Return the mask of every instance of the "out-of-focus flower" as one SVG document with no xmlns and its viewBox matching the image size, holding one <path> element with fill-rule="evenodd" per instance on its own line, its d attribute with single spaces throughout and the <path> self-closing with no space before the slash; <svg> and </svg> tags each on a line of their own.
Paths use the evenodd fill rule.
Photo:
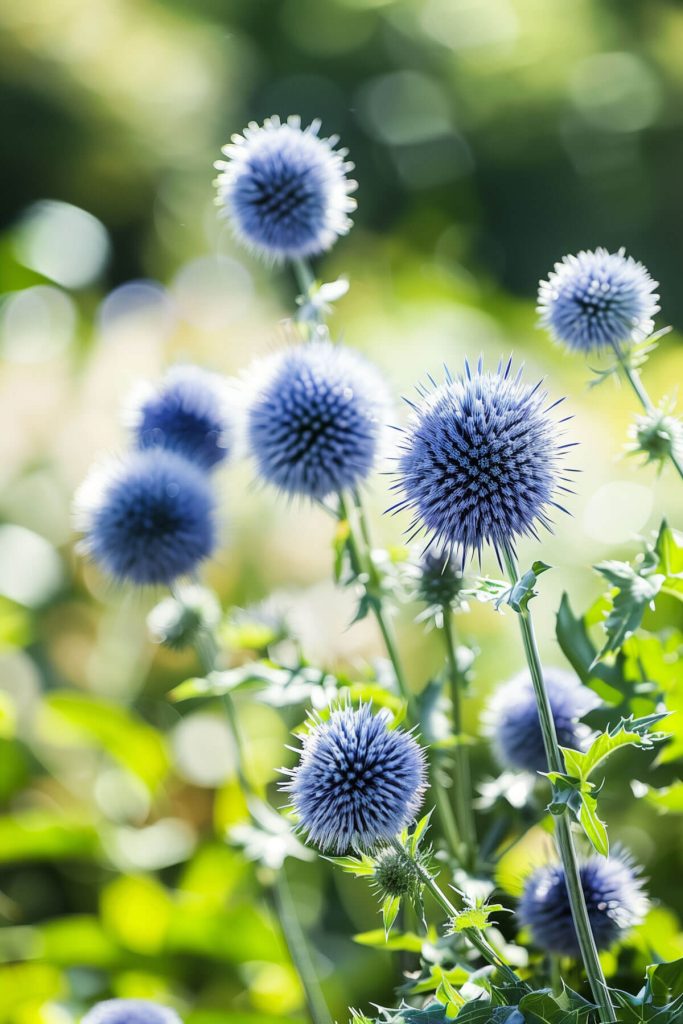
<svg viewBox="0 0 683 1024">
<path fill-rule="evenodd" d="M 104 571 L 118 580 L 139 584 L 169 584 L 179 577 L 193 573 L 202 561 L 211 555 L 216 545 L 215 500 L 210 480 L 205 472 L 175 453 L 157 449 L 150 449 L 113 459 L 93 469 L 76 494 L 75 503 L 76 526 L 84 533 L 82 548 Z"/>
<path fill-rule="evenodd" d="M 373 469 L 379 450 L 389 402 L 385 384 L 377 370 L 353 351 L 325 340 L 287 349 L 262 365 L 255 374 L 256 384 L 248 412 L 247 432 L 250 448 L 255 458 L 260 476 L 286 493 L 321 500 L 329 495 L 361 484 Z"/>
<path fill-rule="evenodd" d="M 421 557 L 418 568 L 417 599 L 429 607 L 448 608 L 457 601 L 465 585 L 461 562 L 446 550 L 429 547 Z"/>
<path fill-rule="evenodd" d="M 357 205 L 350 195 L 358 184 L 347 176 L 354 166 L 345 159 L 348 150 L 335 148 L 339 138 L 319 138 L 320 123 L 318 119 L 302 130 L 299 116 L 291 116 L 285 123 L 276 116 L 267 119 L 261 127 L 252 121 L 242 135 L 235 135 L 222 151 L 228 159 L 215 162 L 219 173 L 215 183 L 218 191 L 217 201 L 230 221 L 237 239 L 259 255 L 272 260 L 305 258 L 319 254 L 329 249 L 340 235 L 346 234 L 352 225 L 349 215 Z"/>
<path fill-rule="evenodd" d="M 220 623 L 221 611 L 216 595 L 204 588 L 195 584 L 176 588 L 174 595 L 163 599 L 150 612 L 147 619 L 148 628 L 154 641 L 175 650 L 179 650 L 193 644 L 202 632 L 212 631 Z"/>
<path fill-rule="evenodd" d="M 589 353 L 608 347 L 618 347 L 626 343 L 642 341 L 652 333 L 654 316 L 659 311 L 657 285 L 644 266 L 625 254 L 624 248 L 612 254 L 602 247 L 592 251 L 584 251 L 565 257 L 539 286 L 538 307 L 541 325 L 549 330 L 553 338 L 573 350 Z"/>
<path fill-rule="evenodd" d="M 607 949 L 623 937 L 633 927 L 641 922 L 648 910 L 648 901 L 643 889 L 643 882 L 628 855 L 622 854 L 608 857 L 592 856 L 580 866 L 580 878 L 585 897 L 592 932 L 599 950 Z M 577 957 L 581 954 L 572 917 L 563 866 L 557 864 L 542 866 L 532 873 L 527 880 L 518 909 L 520 923 L 530 929 L 534 943 L 545 952 Z"/>
<path fill-rule="evenodd" d="M 497 758 L 503 767 L 537 773 L 548 770 L 541 727 L 532 680 L 527 669 L 496 689 L 488 704 L 484 716 L 485 731 L 491 738 Z M 585 749 L 592 731 L 579 719 L 599 705 L 600 700 L 595 693 L 583 685 L 574 674 L 563 668 L 545 668 L 543 673 L 559 744 L 564 747 L 580 750 Z"/>
<path fill-rule="evenodd" d="M 629 431 L 630 443 L 627 450 L 632 454 L 643 454 L 647 463 L 656 463 L 661 467 L 671 457 L 683 461 L 683 425 L 680 419 L 672 414 L 673 402 L 665 401 L 661 406 L 636 417 Z"/>
<path fill-rule="evenodd" d="M 391 840 L 416 817 L 426 786 L 425 756 L 421 748 L 409 733 L 389 727 L 387 714 L 381 711 L 375 716 L 367 704 L 356 710 L 349 706 L 333 710 L 328 720 L 316 720 L 303 739 L 299 765 L 287 772 L 290 777 L 283 787 L 290 795 L 292 807 L 298 816 L 300 828 L 309 841 L 324 851 L 342 853 L 355 849 L 370 849 L 380 842 Z"/>
<path fill-rule="evenodd" d="M 220 376 L 192 365 L 174 367 L 168 371 L 158 386 L 140 385 L 133 395 L 128 407 L 126 417 L 138 449 L 161 448 L 177 452 L 206 469 L 211 469 L 226 458 L 230 453 L 233 441 L 234 424 L 230 409 L 227 384 Z"/>
<path fill-rule="evenodd" d="M 560 444 L 558 427 L 550 414 L 556 403 L 548 406 L 540 384 L 528 385 L 521 381 L 521 371 L 512 376 L 510 363 L 500 365 L 495 373 L 485 373 L 480 359 L 474 374 L 467 363 L 465 377 L 453 378 L 448 374 L 445 383 L 430 390 L 420 389 L 421 402 L 412 405 L 414 412 L 400 443 L 398 479 L 393 488 L 404 495 L 391 511 L 409 508 L 415 513 L 410 528 L 416 533 L 425 529 L 436 544 L 451 552 L 480 552 L 485 543 L 491 544 L 497 552 L 514 544 L 516 537 L 528 534 L 537 535 L 537 523 L 550 528 L 549 507 L 562 508 L 555 499 L 556 490 L 566 490 L 559 462 L 569 445 Z"/>
<path fill-rule="evenodd" d="M 82 1024 L 181 1024 L 181 1020 L 177 1013 L 171 1009 L 146 1000 L 132 999 L 111 999 L 97 1004 L 83 1017 Z"/>
</svg>

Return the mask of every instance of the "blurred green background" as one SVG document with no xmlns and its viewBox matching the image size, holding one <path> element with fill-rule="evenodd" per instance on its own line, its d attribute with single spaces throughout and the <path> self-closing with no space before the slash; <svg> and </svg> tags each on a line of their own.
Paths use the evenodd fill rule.
<svg viewBox="0 0 683 1024">
<path fill-rule="evenodd" d="M 131 383 L 183 358 L 232 374 L 284 342 L 296 292 L 286 269 L 266 270 L 236 249 L 213 204 L 212 162 L 231 133 L 272 113 L 317 117 L 349 147 L 359 181 L 357 225 L 317 270 L 326 280 L 347 273 L 352 287 L 335 312 L 332 329 L 383 366 L 398 399 L 426 374 L 482 354 L 491 361 L 512 351 L 570 403 L 579 494 L 544 546 L 521 545 L 522 565 L 541 554 L 552 565 L 535 606 L 544 655 L 562 665 L 553 619 L 564 588 L 581 610 L 601 591 L 591 565 L 602 558 L 633 556 L 636 538 L 682 510 L 675 481 L 623 455 L 633 398 L 612 380 L 589 392 L 589 368 L 557 351 L 534 325 L 536 283 L 565 252 L 596 245 L 625 246 L 661 281 L 663 323 L 681 324 L 683 8 L 660 0 L 196 0 L 4 0 L 0 7 L 0 109 L 4 172 L 0 202 L 0 922 L 0 1022 L 70 1024 L 92 1000 L 112 994 L 166 998 L 194 1024 L 263 1024 L 282 1017 L 303 1018 L 301 995 L 252 869 L 222 839 L 242 811 L 228 734 L 214 710 L 179 709 L 161 699 L 167 690 L 197 670 L 192 658 L 151 648 L 144 618 L 154 596 L 114 591 L 73 552 L 70 497 L 94 458 L 125 443 L 119 413 Z M 347 630 L 353 599 L 330 584 L 330 524 L 322 514 L 252 486 L 252 468 L 240 462 L 221 474 L 225 545 L 207 575 L 227 605 L 249 605 L 275 592 L 312 662 L 355 670 L 382 650 L 369 620 Z M 339 1021 L 348 1005 L 389 1004 L 396 969 L 390 955 L 353 945 L 351 934 L 378 926 L 368 887 L 315 863 L 291 870 L 295 897 L 321 955 L 328 996 Z M 644 863 L 652 894 L 683 914 L 680 817 L 664 827 L 617 782 L 605 792 L 610 825 Z M 460 634 L 480 648 L 467 724 L 475 731 L 482 698 L 522 665 L 513 621 L 479 605 L 459 621 Z M 263 783 L 274 781 L 294 719 L 244 702 L 240 709 L 255 771 Z M 440 652 L 407 610 L 399 634 L 416 689 L 439 667 Z M 683 351 L 677 334 L 668 336 L 645 370 L 653 396 L 671 393 L 683 370 Z M 378 540 L 400 544 L 403 522 L 381 518 L 389 484 L 379 475 L 369 495 Z M 682 945 L 676 918 L 657 910 L 668 956 Z M 472 750 L 478 777 L 494 770 L 484 742 Z"/>
</svg>

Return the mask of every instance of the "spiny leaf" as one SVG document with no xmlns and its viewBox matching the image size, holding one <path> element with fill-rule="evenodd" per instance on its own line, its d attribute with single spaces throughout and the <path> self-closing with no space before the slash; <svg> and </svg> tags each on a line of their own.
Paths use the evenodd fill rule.
<svg viewBox="0 0 683 1024">
<path fill-rule="evenodd" d="M 401 902 L 400 897 L 387 895 L 382 904 L 382 913 L 385 936 L 388 940 L 389 934 L 399 912 Z"/>
<path fill-rule="evenodd" d="M 643 574 L 643 569 L 639 572 L 626 562 L 606 561 L 594 566 L 617 591 L 612 600 L 612 606 L 605 621 L 606 641 L 598 656 L 598 661 L 608 654 L 620 650 L 626 640 L 640 626 L 645 610 L 654 600 L 661 589 L 666 577 L 660 573 Z"/>
</svg>

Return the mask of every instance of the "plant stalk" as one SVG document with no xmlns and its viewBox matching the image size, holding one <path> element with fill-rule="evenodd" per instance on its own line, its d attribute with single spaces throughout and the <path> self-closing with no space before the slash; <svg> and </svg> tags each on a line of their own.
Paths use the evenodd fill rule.
<svg viewBox="0 0 683 1024">
<path fill-rule="evenodd" d="M 468 752 L 463 740 L 463 732 L 461 702 L 460 673 L 458 668 L 450 607 L 444 606 L 443 611 L 443 623 L 442 632 L 446 647 L 452 711 L 452 723 L 456 740 L 455 753 L 455 771 L 452 785 L 456 818 L 463 841 L 466 867 L 473 868 L 476 858 L 477 840 L 473 809 L 470 765 Z"/>
<path fill-rule="evenodd" d="M 301 983 L 312 1024 L 332 1024 L 332 1020 L 322 991 L 304 933 L 300 924 L 288 885 L 284 865 L 275 873 L 272 888 L 274 905 L 291 959 Z M 245 750 L 234 703 L 230 693 L 224 693 L 222 701 L 237 755 L 237 774 L 240 785 L 248 800 L 258 797 L 255 789 L 245 770 Z M 207 675 L 215 670 L 219 648 L 213 631 L 202 629 L 196 639 L 195 648 L 203 670 Z M 183 600 L 175 592 L 176 600 Z"/>
<path fill-rule="evenodd" d="M 625 377 L 646 413 L 653 413 L 655 407 L 642 381 L 639 371 L 629 365 L 628 361 L 619 345 L 615 343 L 613 346 L 618 362 Z M 673 450 L 668 453 L 669 458 L 680 478 L 683 479 L 683 459 Z"/>
<path fill-rule="evenodd" d="M 556 829 L 555 834 L 564 870 L 570 906 L 585 969 L 593 997 L 598 1007 L 600 1024 L 612 1024 L 617 1021 L 608 986 L 605 979 L 591 927 L 579 871 L 579 866 L 569 821 L 565 813 L 555 818 Z M 528 607 L 519 612 L 519 623 L 526 657 L 534 688 L 549 771 L 565 773 L 564 761 L 558 743 L 554 720 L 544 679 L 531 616 Z M 513 587 L 519 581 L 515 557 L 507 544 L 503 552 L 510 583 Z"/>
</svg>

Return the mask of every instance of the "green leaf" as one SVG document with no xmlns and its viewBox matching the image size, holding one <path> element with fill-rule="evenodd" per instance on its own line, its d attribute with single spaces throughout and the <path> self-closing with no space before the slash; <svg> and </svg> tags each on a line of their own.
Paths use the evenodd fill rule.
<svg viewBox="0 0 683 1024">
<path fill-rule="evenodd" d="M 382 913 L 385 937 L 387 939 L 398 914 L 401 902 L 400 897 L 387 895 L 383 901 L 382 906 Z"/>
<path fill-rule="evenodd" d="M 499 904 L 486 904 L 481 902 L 473 905 L 459 912 L 452 920 L 452 928 L 455 933 L 460 933 L 469 929 L 485 930 L 490 925 L 489 916 L 494 913 L 505 912 L 507 908 Z"/>
<path fill-rule="evenodd" d="M 433 811 L 432 809 L 418 821 L 408 841 L 408 850 L 413 859 L 417 853 L 421 841 L 428 829 Z"/>
<path fill-rule="evenodd" d="M 640 573 L 627 563 L 615 561 L 606 561 L 595 565 L 596 570 L 616 589 L 616 593 L 612 598 L 612 606 L 604 623 L 607 636 L 605 643 L 597 658 L 602 659 L 608 654 L 620 650 L 624 643 L 640 626 L 645 611 L 653 602 L 665 580 L 665 575 L 657 573 L 644 575 L 642 566 Z"/>
<path fill-rule="evenodd" d="M 163 738 L 150 726 L 124 707 L 103 698 L 80 694 L 69 691 L 58 691 L 46 696 L 44 703 L 46 721 L 44 725 L 52 739 L 69 746 L 84 743 L 104 751 L 143 781 L 151 791 L 156 789 L 166 776 L 168 769 L 168 758 Z"/>
<path fill-rule="evenodd" d="M 581 808 L 579 814 L 579 821 L 587 837 L 596 851 L 602 856 L 607 857 L 609 853 L 609 844 L 606 826 L 597 813 L 597 800 L 590 792 L 581 792 Z"/>
<path fill-rule="evenodd" d="M 530 569 L 523 574 L 512 587 L 507 598 L 507 603 L 518 613 L 526 611 L 529 602 L 537 593 L 535 586 L 540 575 L 549 570 L 551 566 L 541 561 L 535 561 Z"/>
<path fill-rule="evenodd" d="M 339 867 L 341 867 L 344 872 L 352 874 L 356 877 L 372 876 L 375 871 L 375 865 L 373 860 L 363 853 L 361 857 L 345 856 L 338 857 L 330 856 L 325 856 L 322 858 Z"/>
<path fill-rule="evenodd" d="M 655 568 L 656 573 L 663 573 L 665 577 L 662 587 L 662 591 L 683 600 L 683 534 L 670 528 L 664 519 L 661 524 L 653 552 L 657 557 Z"/>
<path fill-rule="evenodd" d="M 658 734 L 652 734 L 648 732 L 649 727 L 665 718 L 667 714 L 657 714 L 639 719 L 630 718 L 623 719 L 612 729 L 601 733 L 593 740 L 587 751 L 583 752 L 567 748 L 560 748 L 564 757 L 566 770 L 569 775 L 582 780 L 587 780 L 595 769 L 604 762 L 617 750 L 627 745 L 650 749 L 657 740 L 663 738 Z"/>
<path fill-rule="evenodd" d="M 374 929 L 372 930 L 354 935 L 353 940 L 358 944 L 375 948 L 420 953 L 424 944 L 425 939 L 412 932 L 400 933 L 395 933 L 388 937 L 383 929 Z"/>
</svg>

